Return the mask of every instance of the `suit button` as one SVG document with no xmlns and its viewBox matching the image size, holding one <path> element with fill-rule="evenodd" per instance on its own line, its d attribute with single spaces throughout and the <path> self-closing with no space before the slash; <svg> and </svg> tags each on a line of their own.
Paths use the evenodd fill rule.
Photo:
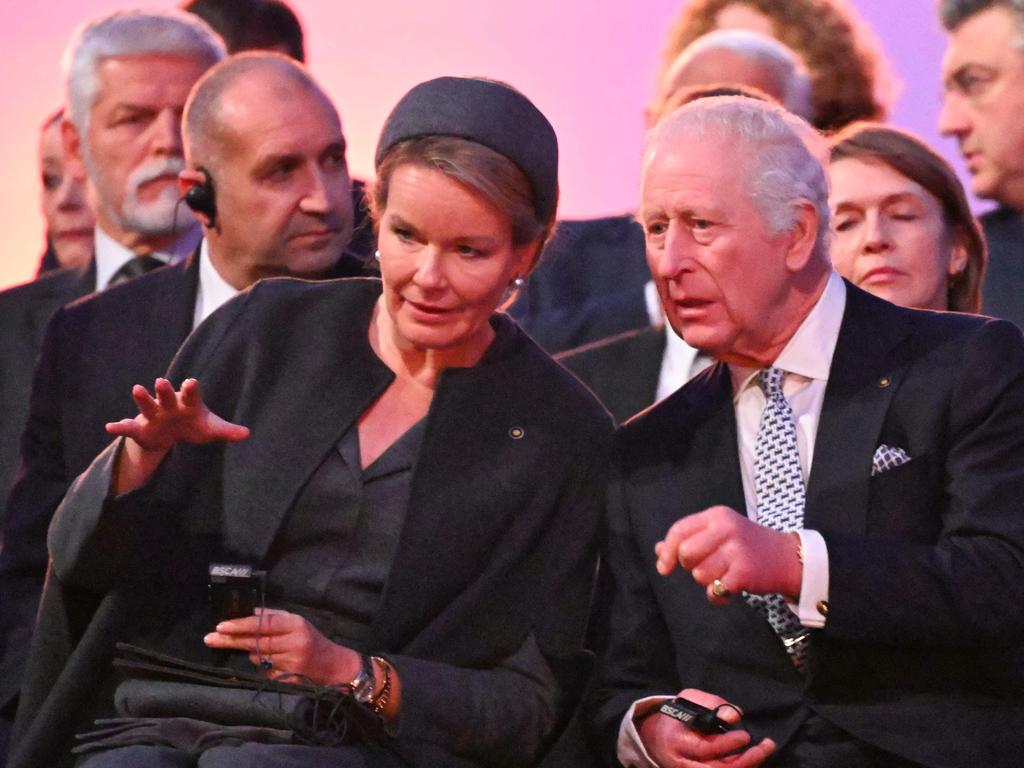
<svg viewBox="0 0 1024 768">
<path fill-rule="evenodd" d="M 828 601 L 824 600 L 817 601 L 816 607 L 817 611 L 824 617 L 828 616 L 830 607 Z"/>
<path fill-rule="evenodd" d="M 879 388 L 887 388 L 891 383 L 891 379 L 888 377 L 883 377 L 879 379 L 878 384 Z"/>
</svg>

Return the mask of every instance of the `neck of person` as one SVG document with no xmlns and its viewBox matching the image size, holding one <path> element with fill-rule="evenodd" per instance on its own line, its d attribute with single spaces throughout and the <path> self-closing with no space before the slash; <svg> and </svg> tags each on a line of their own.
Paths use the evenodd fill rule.
<svg viewBox="0 0 1024 768">
<path fill-rule="evenodd" d="M 383 294 L 375 305 L 369 329 L 369 341 L 376 355 L 401 379 L 406 379 L 431 390 L 435 389 L 443 371 L 449 368 L 466 368 L 474 366 L 482 358 L 494 337 L 494 332 L 488 322 L 470 340 L 455 347 L 440 349 L 419 347 L 403 337 L 388 312 Z"/>
<path fill-rule="evenodd" d="M 716 357 L 727 364 L 747 368 L 758 369 L 770 367 L 775 361 L 820 300 L 827 284 L 831 270 L 830 266 L 819 269 L 807 270 L 793 279 L 783 300 L 773 314 L 774 321 L 766 317 L 757 337 L 745 343 L 738 344 Z"/>
<path fill-rule="evenodd" d="M 170 234 L 158 236 L 150 236 L 134 231 L 126 229 L 106 215 L 100 214 L 97 218 L 97 223 L 109 237 L 136 255 L 154 253 L 170 253 L 174 251 L 175 244 L 180 240 L 192 234 L 197 228 L 199 223 L 180 228 Z"/>
</svg>

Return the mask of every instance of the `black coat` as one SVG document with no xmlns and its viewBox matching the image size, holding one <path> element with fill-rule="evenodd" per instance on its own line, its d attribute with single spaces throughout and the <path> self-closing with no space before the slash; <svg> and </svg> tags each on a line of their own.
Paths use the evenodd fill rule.
<svg viewBox="0 0 1024 768">
<path fill-rule="evenodd" d="M 982 292 L 982 313 L 1012 321 L 1019 327 L 1024 328 L 1024 214 L 1014 209 L 1003 207 L 987 213 L 980 218 L 987 243 L 989 257 Z"/>
<path fill-rule="evenodd" d="M 664 327 L 649 326 L 638 330 L 630 331 L 559 354 L 556 359 L 578 377 L 599 399 L 620 424 L 655 402 L 666 343 Z"/>
<path fill-rule="evenodd" d="M 610 763 L 620 720 L 635 699 L 692 687 L 720 695 L 742 707 L 751 730 L 783 745 L 811 710 L 864 742 L 924 765 L 946 768 L 1019 765 L 1024 745 L 1024 513 L 1024 340 L 1011 324 L 965 315 L 930 313 L 901 309 L 848 286 L 847 305 L 829 376 L 807 491 L 804 526 L 821 532 L 828 548 L 830 610 L 825 628 L 814 635 L 805 674 L 798 673 L 767 623 L 741 599 L 719 608 L 708 603 L 704 589 L 681 568 L 665 579 L 655 572 L 653 547 L 676 519 L 720 503 L 744 511 L 730 373 L 720 363 L 620 430 L 609 498 L 608 576 L 599 604 L 609 616 L 610 641 L 590 710 Z M 872 477 L 873 452 L 882 444 L 904 448 L 911 461 Z"/>
<path fill-rule="evenodd" d="M 62 269 L 45 275 L 31 282 L 0 292 L 0 414 L 0 498 L 5 498 L 12 484 L 19 464 L 19 440 L 27 419 L 33 373 L 42 343 L 46 326 L 54 312 L 61 306 L 93 291 L 95 282 L 95 265 L 92 261 L 86 269 Z"/>
<path fill-rule="evenodd" d="M 199 277 L 198 250 L 191 258 L 80 300 L 57 310 L 47 328 L 33 384 L 28 420 L 22 439 L 21 471 L 6 503 L 0 556 L 0 678 L 0 706 L 10 709 L 19 689 L 28 653 L 29 640 L 47 566 L 46 532 L 54 512 L 73 479 L 111 442 L 104 424 L 132 415 L 137 410 L 130 393 L 134 384 L 152 385 L 155 378 L 164 374 L 176 351 L 192 330 Z M 360 275 L 363 261 L 345 253 L 331 272 L 338 277 Z"/>
<path fill-rule="evenodd" d="M 72 732 L 111 708 L 109 661 L 113 639 L 128 639 L 190 658 L 211 660 L 200 639 L 213 626 L 206 610 L 195 608 L 205 587 L 205 565 L 215 558 L 258 563 L 264 559 L 303 484 L 338 438 L 388 385 L 393 376 L 368 347 L 365 330 L 380 284 L 369 279 L 316 284 L 273 279 L 262 283 L 221 309 L 191 337 L 171 368 L 173 381 L 197 375 L 213 411 L 253 429 L 250 440 L 228 446 L 176 448 L 148 487 L 104 505 L 116 443 L 79 479 L 56 515 L 49 540 L 53 563 L 18 719 L 19 735 L 11 766 L 51 765 L 67 750 Z M 535 700 L 521 696 L 522 686 L 487 671 L 533 636 L 557 676 L 566 682 L 577 672 L 588 611 L 610 420 L 591 396 L 504 317 L 496 317 L 497 339 L 479 366 L 444 373 L 431 406 L 394 565 L 373 625 L 374 651 L 389 654 L 402 680 L 402 714 L 398 745 L 415 764 L 515 763 L 517 751 L 537 748 Z M 70 589 L 98 596 L 99 609 L 83 618 L 65 598 Z M 500 709 L 479 708 L 467 689 L 505 691 Z"/>
</svg>

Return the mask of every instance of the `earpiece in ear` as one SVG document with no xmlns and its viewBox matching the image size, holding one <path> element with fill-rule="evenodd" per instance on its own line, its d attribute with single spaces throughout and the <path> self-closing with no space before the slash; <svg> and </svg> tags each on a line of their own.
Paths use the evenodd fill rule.
<svg viewBox="0 0 1024 768">
<path fill-rule="evenodd" d="M 211 174 L 202 166 L 196 169 L 203 174 L 204 178 L 203 182 L 188 189 L 184 196 L 185 203 L 191 210 L 206 215 L 209 220 L 208 227 L 212 228 L 216 226 L 216 219 L 217 211 L 214 184 Z"/>
</svg>

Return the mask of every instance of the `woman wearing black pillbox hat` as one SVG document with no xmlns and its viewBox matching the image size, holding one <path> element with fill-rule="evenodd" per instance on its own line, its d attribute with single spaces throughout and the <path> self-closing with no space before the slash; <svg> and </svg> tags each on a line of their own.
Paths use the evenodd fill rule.
<svg viewBox="0 0 1024 768">
<path fill-rule="evenodd" d="M 153 393 L 135 388 L 140 414 L 108 428 L 120 437 L 78 481 L 58 512 L 51 535 L 54 579 L 107 596 L 115 591 L 131 617 L 112 639 L 142 647 L 141 656 L 235 671 L 240 679 L 261 678 L 278 690 L 238 691 L 246 700 L 277 711 L 281 690 L 307 699 L 342 694 L 348 716 L 295 720 L 301 706 L 269 723 L 199 703 L 205 683 L 144 681 L 131 674 L 111 680 L 114 698 L 92 714 L 126 718 L 86 739 L 87 766 L 240 765 L 278 766 L 531 765 L 543 756 L 572 710 L 588 665 L 581 645 L 587 619 L 611 420 L 597 401 L 500 311 L 533 267 L 554 222 L 557 203 L 557 141 L 550 123 L 525 96 L 502 82 L 447 76 L 417 85 L 399 102 L 385 124 L 376 153 L 378 180 L 373 195 L 381 278 L 314 282 L 265 280 L 217 312 L 193 334 Z M 210 562 L 245 564 L 265 573 L 265 590 L 253 615 L 219 621 L 205 599 Z"/>
</svg>

